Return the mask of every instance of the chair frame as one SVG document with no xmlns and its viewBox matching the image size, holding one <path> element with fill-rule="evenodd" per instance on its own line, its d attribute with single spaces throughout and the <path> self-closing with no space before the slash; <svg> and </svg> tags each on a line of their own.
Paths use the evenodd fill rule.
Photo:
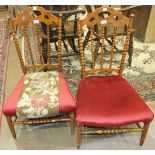
<svg viewBox="0 0 155 155">
<path fill-rule="evenodd" d="M 101 7 L 97 9 L 92 13 L 89 13 L 86 18 L 80 21 L 78 21 L 78 33 L 79 39 L 80 53 L 80 57 L 82 72 L 82 77 L 84 77 L 90 74 L 93 75 L 97 72 L 105 72 L 112 73 L 113 71 L 117 73 L 121 76 L 122 76 L 125 63 L 125 59 L 127 50 L 127 48 L 129 45 L 130 37 L 132 26 L 133 18 L 128 18 L 126 17 L 120 12 L 115 11 L 114 9 L 110 7 L 106 8 Z M 95 50 L 93 47 L 94 40 L 92 31 L 90 31 L 91 43 L 91 48 L 92 64 L 92 68 L 88 70 L 86 70 L 85 65 L 84 50 L 81 32 L 84 25 L 88 25 L 86 26 L 90 29 L 92 29 L 97 23 L 101 23 L 102 18 L 98 16 L 100 13 L 104 13 L 105 12 L 109 12 L 110 14 L 106 19 L 108 24 L 109 23 L 113 24 L 117 27 L 119 27 L 119 24 L 124 23 L 127 25 L 127 30 L 126 39 L 124 47 L 122 54 L 122 57 L 119 69 L 112 68 L 113 59 L 115 43 L 116 34 L 114 31 L 113 39 L 112 50 L 110 56 L 110 64 L 109 68 L 103 68 L 103 59 L 101 62 L 101 66 L 98 70 L 94 68 L 95 64 Z M 144 125 L 142 128 L 140 124 L 139 125 L 140 122 L 136 124 L 138 128 L 116 127 L 102 127 L 98 130 L 93 130 L 85 131 L 81 128 L 87 125 L 77 126 L 76 132 L 77 138 L 77 149 L 79 149 L 81 144 L 82 139 L 82 135 L 86 135 L 88 134 L 92 135 L 97 134 L 112 134 L 125 133 L 142 131 L 141 137 L 140 140 L 140 145 L 142 146 L 145 140 L 148 130 L 150 123 L 151 122 L 144 122 L 143 121 Z M 101 47 L 102 51 L 101 56 L 103 57 L 105 53 L 104 48 L 104 39 L 106 39 L 104 36 L 104 31 L 102 31 L 102 39 L 101 43 L 102 45 Z M 114 16 L 118 16 L 121 20 L 118 19 L 117 21 L 114 20 Z M 106 24 L 102 26 L 106 28 Z M 94 18 L 92 22 L 91 19 Z"/>
<path fill-rule="evenodd" d="M 75 44 L 75 39 L 78 38 L 77 31 L 77 22 L 78 20 L 77 15 L 80 14 L 84 14 L 87 12 L 84 10 L 80 10 L 76 8 L 76 9 L 69 10 L 69 6 L 65 6 L 68 7 L 68 10 L 62 10 L 65 8 L 61 8 L 61 6 L 57 7 L 59 8 L 57 9 L 56 10 L 57 6 L 54 6 L 56 8 L 52 8 L 53 6 L 42 6 L 48 10 L 50 10 L 54 16 L 62 18 L 62 41 L 66 52 L 63 55 L 62 53 L 62 57 L 68 57 L 73 56 L 80 55 L 80 54 Z M 67 23 L 69 17 L 72 17 L 70 16 L 74 16 L 74 19 L 70 21 L 73 22 L 73 26 L 72 27 L 70 27 L 74 29 L 72 33 L 67 34 L 66 32 L 67 32 L 65 28 L 65 22 Z M 51 36 L 50 41 L 51 42 L 55 42 L 53 41 L 57 40 L 57 36 Z M 67 44 L 65 42 L 66 39 L 69 44 L 72 50 L 72 52 L 69 52 L 68 49 Z M 50 32 L 51 34 L 53 33 L 54 35 L 54 32 L 51 28 Z M 54 55 L 50 57 L 55 58 L 58 56 Z M 56 50 L 58 48 L 56 44 L 55 45 Z M 59 11 L 57 10 L 60 9 Z"/>
<path fill-rule="evenodd" d="M 62 22 L 61 18 L 56 17 L 49 11 L 48 11 L 41 7 L 28 7 L 22 12 L 14 19 L 8 19 L 11 34 L 12 34 L 15 45 L 20 62 L 21 67 L 24 75 L 30 70 L 34 70 L 45 69 L 56 68 L 60 73 L 62 70 L 62 66 L 61 68 L 62 60 L 62 53 L 61 55 L 62 47 L 62 34 L 61 36 L 62 29 L 61 31 L 62 26 Z M 48 61 L 45 65 L 45 63 L 39 64 L 33 64 L 29 66 L 25 66 L 24 63 L 22 56 L 22 55 L 16 36 L 16 27 L 19 26 L 25 27 L 26 26 L 31 23 L 33 24 L 34 20 L 38 20 L 40 22 L 38 23 L 44 22 L 48 27 L 54 22 L 58 27 L 58 64 L 51 64 L 50 57 L 50 49 L 49 32 L 49 28 L 47 28 L 48 44 L 48 49 L 47 53 L 48 57 Z M 26 119 L 23 121 L 17 120 L 17 116 L 12 116 L 6 115 L 6 117 L 9 127 L 14 138 L 16 138 L 16 134 L 14 126 L 20 124 L 26 124 L 30 125 L 37 124 L 42 124 L 60 122 L 70 122 L 71 134 L 74 134 L 74 127 L 75 129 L 74 120 L 74 112 L 70 112 L 70 117 L 68 118 L 64 118 L 60 117 L 63 115 L 58 116 L 54 116 L 49 118 L 27 119 Z M 30 13 L 36 10 L 38 11 L 42 14 L 40 16 L 34 17 L 30 16 Z M 45 15 L 49 17 L 49 19 L 45 19 Z M 25 39 L 29 40 L 28 36 L 26 36 Z M 32 56 L 31 49 L 30 51 L 30 56 Z M 25 20 L 23 22 L 22 20 L 24 16 Z M 41 50 L 39 49 L 40 54 L 41 56 Z M 16 117 L 15 118 L 13 121 L 12 117 Z M 39 34 L 38 37 L 38 42 L 39 40 Z"/>
</svg>

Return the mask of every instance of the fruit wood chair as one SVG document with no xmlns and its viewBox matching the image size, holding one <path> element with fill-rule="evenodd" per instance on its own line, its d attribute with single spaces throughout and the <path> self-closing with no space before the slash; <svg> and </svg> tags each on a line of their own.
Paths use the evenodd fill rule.
<svg viewBox="0 0 155 155">
<path fill-rule="evenodd" d="M 8 99 L 3 109 L 3 112 L 6 117 L 9 127 L 14 138 L 16 138 L 16 135 L 14 125 L 19 124 L 28 124 L 28 125 L 49 123 L 62 122 L 70 122 L 71 131 L 72 135 L 74 131 L 74 119 L 75 103 L 70 92 L 64 77 L 61 66 L 62 62 L 62 57 L 61 53 L 62 49 L 62 20 L 54 15 L 50 12 L 41 7 L 29 7 L 19 14 L 17 16 L 15 19 L 9 19 L 10 30 L 13 38 L 19 59 L 22 70 L 24 75 L 21 77 L 12 93 Z M 52 23 L 58 26 L 58 58 L 57 62 L 52 62 L 50 57 L 51 53 L 49 28 Z M 48 59 L 46 64 L 43 59 L 41 41 L 42 31 L 40 22 L 47 25 L 46 31 L 48 39 L 47 45 L 48 47 L 47 51 Z M 21 48 L 20 49 L 20 44 L 17 39 L 15 29 L 17 27 L 21 27 L 23 34 L 23 38 L 26 43 L 27 55 L 25 56 L 30 58 L 30 62 L 26 64 L 26 59 L 24 59 L 24 55 Z M 36 16 L 35 11 L 40 12 L 40 15 Z"/>
<path fill-rule="evenodd" d="M 128 61 L 130 67 L 132 62 L 133 48 L 133 38 L 135 31 L 136 30 L 132 28 L 131 31 L 130 36 L 130 40 L 128 50 L 128 57 L 129 55 Z M 105 31 L 106 31 L 105 34 L 105 38 L 109 45 L 111 46 L 112 44 L 112 33 L 110 25 Z M 124 13 L 122 14 L 127 14 L 127 16 L 132 15 L 132 19 L 134 16 L 134 14 L 131 14 L 132 10 L 136 7 L 139 7 L 137 6 L 133 6 L 135 7 L 129 7 L 118 9 L 118 11 Z M 96 39 L 99 40 L 101 39 L 101 27 L 97 25 L 96 24 L 95 30 L 96 28 Z M 126 36 L 126 27 L 120 27 L 119 32 L 118 34 L 117 32 L 117 36 L 122 36 L 122 38 L 125 34 Z M 90 42 L 90 31 L 88 31 L 86 35 L 86 37 L 84 43 L 84 49 L 87 44 L 89 40 Z M 98 44 L 96 44 L 95 51 L 95 60 L 98 54 L 98 49 L 99 49 L 101 45 L 98 41 Z M 86 6 L 87 12 L 91 13 L 92 12 L 94 11 L 92 9 L 91 6 Z M 121 50 L 115 46 L 116 51 L 120 53 L 123 51 Z M 97 5 L 99 6 L 95 6 L 94 5 L 95 9 L 102 7 L 101 5 Z M 109 51 L 105 49 L 105 54 L 109 54 L 110 53 Z M 106 13 L 102 16 L 106 16 L 107 15 Z"/>
<path fill-rule="evenodd" d="M 150 123 L 155 115 L 153 113 L 130 84 L 122 77 L 127 49 L 129 45 L 130 35 L 132 27 L 132 18 L 128 18 L 122 15 L 122 13 L 116 11 L 112 8 L 102 8 L 104 7 L 96 9 L 93 13 L 88 14 L 86 18 L 78 22 L 78 31 L 79 39 L 80 53 L 82 73 L 82 79 L 78 87 L 77 97 L 76 114 L 77 136 L 77 147 L 79 150 L 81 142 L 82 135 L 89 134 L 105 134 L 124 133 L 138 131 L 142 131 L 142 133 L 140 141 L 140 145 L 143 145 Z M 118 29 L 122 24 L 127 26 L 126 33 L 126 37 L 124 43 L 124 48 L 120 60 L 120 62 L 116 67 L 115 62 L 115 55 L 116 49 L 114 48 Z M 95 64 L 95 59 L 94 55 L 95 51 L 94 28 L 97 23 L 102 27 L 102 37 L 100 41 L 102 45 L 101 48 L 99 65 Z M 90 37 L 91 39 L 91 49 L 89 52 L 91 56 L 91 66 L 88 67 L 86 61 L 85 61 L 88 56 L 86 52 L 83 47 L 83 38 L 81 35 L 82 31 L 85 26 L 89 29 L 91 33 Z M 104 48 L 105 38 L 105 29 L 109 24 L 113 26 L 113 43 L 111 48 L 111 52 L 109 57 L 109 61 L 107 61 Z M 100 16 L 105 13 L 109 13 L 109 17 Z M 130 127 L 127 125 L 132 125 L 133 123 L 138 125 L 135 127 Z M 90 127 L 85 131 L 84 126 Z M 143 127 L 139 124 L 140 122 L 144 123 Z M 89 129 L 93 128 L 96 127 L 94 131 Z M 111 73 L 110 77 L 106 74 Z"/>
</svg>

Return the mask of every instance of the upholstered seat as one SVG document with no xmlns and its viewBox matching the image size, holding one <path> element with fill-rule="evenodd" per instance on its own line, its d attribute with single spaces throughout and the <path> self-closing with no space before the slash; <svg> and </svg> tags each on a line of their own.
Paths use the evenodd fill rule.
<svg viewBox="0 0 155 155">
<path fill-rule="evenodd" d="M 67 84 L 64 78 L 64 77 L 63 73 L 59 73 L 59 113 L 62 114 L 63 114 L 75 111 L 75 106 L 76 108 L 75 102 L 70 92 Z M 18 82 L 15 88 L 8 99 L 3 109 L 3 113 L 6 115 L 12 116 L 16 116 L 16 110 L 18 101 L 23 89 L 24 81 L 24 77 L 26 76 L 22 76 L 20 80 Z M 48 75 L 48 72 L 44 72 L 47 73 Z"/>
<path fill-rule="evenodd" d="M 78 90 L 77 107 L 77 115 L 76 119 L 78 127 L 79 126 L 83 125 L 98 126 L 120 126 L 127 125 L 139 122 L 148 122 L 152 120 L 154 115 L 153 113 L 148 107 L 145 102 L 141 99 L 137 93 L 129 83 L 119 75 L 115 75 L 117 76 L 112 76 L 100 77 L 102 76 L 86 77 L 81 80 Z"/>
</svg>

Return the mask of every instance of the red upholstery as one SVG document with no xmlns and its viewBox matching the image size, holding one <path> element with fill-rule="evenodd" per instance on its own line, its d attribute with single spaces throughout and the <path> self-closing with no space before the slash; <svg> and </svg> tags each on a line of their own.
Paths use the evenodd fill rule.
<svg viewBox="0 0 155 155">
<path fill-rule="evenodd" d="M 154 115 L 153 113 L 128 82 L 120 76 L 116 75 L 118 76 L 111 76 L 101 77 L 97 76 L 93 77 L 87 77 L 82 79 L 79 86 L 78 90 L 77 103 L 77 113 L 76 122 L 78 126 L 82 125 L 99 126 L 115 126 L 128 125 L 134 123 L 151 121 L 153 119 Z"/>
<path fill-rule="evenodd" d="M 59 110 L 60 110 L 59 113 L 61 114 L 70 112 L 74 112 L 76 107 L 75 102 L 76 101 L 74 101 L 67 84 L 64 78 L 64 76 L 61 72 L 59 75 L 59 100 L 60 102 L 59 107 L 60 105 Z M 3 108 L 3 113 L 6 115 L 12 116 L 16 116 L 16 109 L 17 103 L 23 87 L 24 81 L 24 76 L 22 76 L 20 80 L 18 82 L 15 88 Z"/>
<path fill-rule="evenodd" d="M 60 82 L 59 80 L 59 85 L 60 89 L 59 92 L 60 96 L 59 97 L 60 105 L 59 105 L 60 107 L 59 109 L 61 114 L 62 113 L 74 112 L 76 107 L 75 101 L 74 101 L 69 89 L 67 84 L 64 78 L 64 76 L 61 72 L 59 75 Z"/>
</svg>

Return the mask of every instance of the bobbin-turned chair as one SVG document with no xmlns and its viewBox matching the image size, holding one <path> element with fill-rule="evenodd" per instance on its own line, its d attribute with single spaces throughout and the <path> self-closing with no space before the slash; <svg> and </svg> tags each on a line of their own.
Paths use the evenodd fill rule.
<svg viewBox="0 0 155 155">
<path fill-rule="evenodd" d="M 27 7 L 24 11 L 17 15 L 16 19 L 9 19 L 9 23 L 10 29 L 15 45 L 23 73 L 24 74 L 18 82 L 15 88 L 3 108 L 3 113 L 5 114 L 9 127 L 14 138 L 16 138 L 16 135 L 14 125 L 19 124 L 28 124 L 28 125 L 49 123 L 62 122 L 70 121 L 71 132 L 73 135 L 74 131 L 74 119 L 75 103 L 73 99 L 68 86 L 65 80 L 64 76 L 62 72 L 62 60 L 61 56 L 62 46 L 62 22 L 61 18 L 56 17 L 50 12 L 41 7 Z M 58 55 L 58 59 L 53 61 L 51 59 L 51 51 L 49 27 L 52 25 L 58 26 L 58 49 L 56 52 Z M 41 42 L 42 42 L 42 34 L 41 23 L 44 23 L 47 27 L 46 31 L 47 35 L 47 44 L 48 48 L 47 50 L 48 60 L 46 64 L 43 58 Z M 20 44 L 17 39 L 15 31 L 16 27 L 20 27 L 23 33 L 23 37 L 22 39 L 25 45 L 24 51 L 20 48 Z M 41 13 L 36 17 L 36 11 Z"/>
<path fill-rule="evenodd" d="M 82 73 L 82 79 L 78 87 L 77 97 L 76 114 L 77 136 L 77 147 L 79 150 L 81 142 L 82 135 L 89 134 L 105 134 L 124 133 L 138 131 L 142 131 L 140 142 L 140 145 L 143 145 L 150 123 L 155 115 L 153 113 L 146 104 L 141 98 L 130 84 L 122 76 L 125 63 L 125 59 L 127 50 L 129 43 L 132 26 L 132 18 L 128 18 L 122 15 L 122 13 L 118 12 L 112 8 L 102 8 L 104 7 L 96 9 L 93 13 L 88 14 L 86 18 L 78 22 L 78 28 L 79 42 L 81 63 Z M 125 40 L 124 38 L 122 56 L 120 57 L 120 61 L 118 61 L 118 54 L 115 54 L 116 49 L 114 48 L 117 43 L 115 42 L 117 37 L 117 31 L 122 24 L 127 26 Z M 100 25 L 102 27 L 101 40 L 100 39 L 101 44 L 100 57 L 98 57 L 98 62 L 97 60 L 95 64 L 94 50 L 95 51 L 94 45 L 98 43 L 94 39 L 95 30 L 94 28 L 96 24 Z M 113 43 L 111 49 L 111 53 L 109 56 L 105 55 L 105 30 L 109 24 L 113 29 Z M 83 48 L 83 38 L 81 34 L 83 29 L 86 26 L 90 31 L 91 46 L 89 46 L 91 50 L 87 50 Z M 130 127 L 127 125 L 133 125 L 137 123 L 137 127 Z M 88 57 L 90 58 L 91 62 L 88 67 Z M 109 14 L 106 18 L 102 15 L 105 13 Z M 143 128 L 139 123 L 144 123 Z M 84 130 L 86 125 L 87 129 L 88 130 Z"/>
</svg>

